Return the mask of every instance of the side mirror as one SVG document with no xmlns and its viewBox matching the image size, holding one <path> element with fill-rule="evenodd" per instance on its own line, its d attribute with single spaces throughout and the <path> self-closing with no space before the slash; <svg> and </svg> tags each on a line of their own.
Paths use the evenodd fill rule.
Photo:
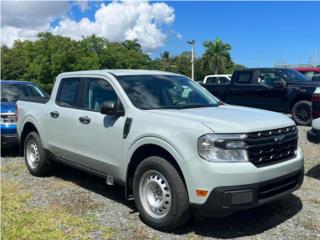
<svg viewBox="0 0 320 240">
<path fill-rule="evenodd" d="M 275 88 L 282 88 L 286 85 L 285 84 L 281 79 L 277 79 L 272 82 L 272 86 Z"/>
<path fill-rule="evenodd" d="M 105 101 L 102 105 L 100 111 L 101 114 L 109 115 L 120 116 L 124 116 L 124 111 L 120 104 L 119 104 L 115 101 Z"/>
</svg>

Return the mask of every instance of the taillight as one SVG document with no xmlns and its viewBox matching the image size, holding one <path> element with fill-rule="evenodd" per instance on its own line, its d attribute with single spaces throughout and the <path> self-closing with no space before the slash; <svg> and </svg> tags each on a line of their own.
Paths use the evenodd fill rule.
<svg viewBox="0 0 320 240">
<path fill-rule="evenodd" d="M 320 118 L 320 94 L 318 93 L 314 93 L 312 97 L 312 117 L 313 119 Z"/>
<path fill-rule="evenodd" d="M 320 94 L 316 93 L 314 94 L 313 94 L 312 98 L 312 102 L 315 103 L 320 103 Z"/>
<path fill-rule="evenodd" d="M 16 123 L 18 120 L 18 107 L 16 103 L 16 113 L 15 115 L 16 119 Z"/>
</svg>

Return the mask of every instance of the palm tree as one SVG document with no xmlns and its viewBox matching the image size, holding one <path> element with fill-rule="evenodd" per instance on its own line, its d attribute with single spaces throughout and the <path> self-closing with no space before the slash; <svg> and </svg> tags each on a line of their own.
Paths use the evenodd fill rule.
<svg viewBox="0 0 320 240">
<path fill-rule="evenodd" d="M 230 53 L 231 47 L 230 45 L 223 42 L 219 39 L 218 38 L 214 41 L 206 41 L 204 42 L 204 46 L 206 49 L 204 55 L 204 57 L 205 63 L 209 65 L 210 70 L 212 70 L 215 74 L 222 73 L 224 70 L 227 63 L 231 60 Z"/>
<path fill-rule="evenodd" d="M 122 43 L 124 47 L 125 47 L 129 50 L 134 50 L 140 52 L 141 50 L 141 46 L 138 41 L 139 40 L 136 39 L 132 40 L 127 40 Z"/>
<path fill-rule="evenodd" d="M 162 70 L 169 71 L 170 71 L 170 70 L 172 66 L 173 59 L 169 52 L 168 51 L 164 51 L 160 56 L 160 60 L 162 64 Z"/>
</svg>

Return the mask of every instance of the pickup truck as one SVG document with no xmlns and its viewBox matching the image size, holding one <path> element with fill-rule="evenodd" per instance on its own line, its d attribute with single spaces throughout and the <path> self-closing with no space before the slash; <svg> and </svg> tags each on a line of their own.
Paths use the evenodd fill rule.
<svg viewBox="0 0 320 240">
<path fill-rule="evenodd" d="M 28 97 L 44 97 L 45 93 L 38 87 L 30 82 L 22 81 L 4 80 L 0 80 L 1 92 L 1 119 L 0 117 L 1 123 L 1 148 L 7 148 L 17 146 L 18 143 L 16 135 L 16 102 L 19 98 Z"/>
<path fill-rule="evenodd" d="M 312 127 L 307 133 L 307 137 L 310 142 L 316 143 L 320 143 L 320 88 L 317 88 L 313 95 L 312 100 L 312 112 L 313 116 Z"/>
<path fill-rule="evenodd" d="M 192 213 L 199 217 L 206 216 L 225 216 L 239 210 L 257 207 L 289 194 L 299 188 L 303 180 L 304 172 L 303 155 L 298 145 L 298 135 L 296 126 L 290 118 L 282 114 L 261 110 L 224 104 L 214 97 L 198 84 L 185 76 L 166 72 L 141 70 L 97 70 L 63 73 L 57 77 L 50 100 L 29 99 L 18 101 L 18 134 L 23 151 L 27 168 L 32 175 L 43 176 L 49 173 L 55 161 L 75 167 L 104 178 L 109 185 L 116 183 L 124 185 L 126 199 L 134 199 L 141 217 L 149 226 L 162 230 L 172 230 L 184 224 Z"/>
<path fill-rule="evenodd" d="M 233 73 L 231 82 L 222 84 L 207 84 L 203 85 L 208 91 L 226 103 L 237 105 L 257 108 L 287 113 L 291 113 L 293 118 L 298 125 L 310 125 L 312 120 L 311 107 L 311 101 L 312 95 L 316 88 L 320 86 L 320 82 L 312 81 L 302 74 L 292 69 L 280 68 L 247 68 L 249 69 L 238 70 Z"/>
<path fill-rule="evenodd" d="M 203 81 L 204 86 L 206 84 L 225 84 L 230 82 L 231 80 L 232 75 L 230 74 L 218 74 L 216 75 L 209 75 L 205 76 L 205 77 Z"/>
</svg>

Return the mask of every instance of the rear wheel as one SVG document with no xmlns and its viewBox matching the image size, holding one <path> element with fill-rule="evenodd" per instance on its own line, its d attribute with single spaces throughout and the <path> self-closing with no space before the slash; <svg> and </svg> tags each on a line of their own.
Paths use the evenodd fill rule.
<svg viewBox="0 0 320 240">
<path fill-rule="evenodd" d="M 134 175 L 134 180 L 133 187 L 135 202 L 143 221 L 153 228 L 167 231 L 172 230 L 184 224 L 188 220 L 190 215 L 189 206 L 189 202 L 187 192 L 184 183 L 176 169 L 167 161 L 161 157 L 154 156 L 152 157 L 148 157 L 139 164 Z"/>
<path fill-rule="evenodd" d="M 305 100 L 295 103 L 292 109 L 292 116 L 295 122 L 299 125 L 310 125 L 312 120 L 312 103 L 308 101 Z"/>
<path fill-rule="evenodd" d="M 39 135 L 35 132 L 30 132 L 27 136 L 24 143 L 24 156 L 27 167 L 30 173 L 35 176 L 44 176 L 48 174 L 50 172 L 51 168 L 51 164 L 49 160 L 47 158 L 44 149 L 43 149 Z"/>
</svg>

